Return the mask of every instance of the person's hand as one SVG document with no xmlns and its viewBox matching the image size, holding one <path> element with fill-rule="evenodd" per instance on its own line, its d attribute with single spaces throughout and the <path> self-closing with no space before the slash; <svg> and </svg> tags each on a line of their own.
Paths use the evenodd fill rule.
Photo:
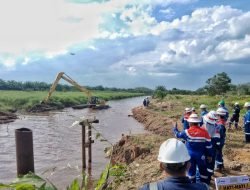
<svg viewBox="0 0 250 190">
<path fill-rule="evenodd" d="M 178 130 L 177 122 L 176 122 L 173 128 L 174 135 L 176 132 L 180 132 Z"/>
<path fill-rule="evenodd" d="M 212 157 L 207 157 L 208 163 L 211 163 L 212 161 Z"/>
</svg>

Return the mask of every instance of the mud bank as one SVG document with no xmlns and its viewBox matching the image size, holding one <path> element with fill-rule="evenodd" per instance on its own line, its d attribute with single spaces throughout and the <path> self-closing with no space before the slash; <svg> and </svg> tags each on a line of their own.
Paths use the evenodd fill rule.
<svg viewBox="0 0 250 190">
<path fill-rule="evenodd" d="M 160 135 L 165 136 L 172 134 L 172 130 L 170 126 L 172 126 L 173 122 L 173 120 L 150 110 L 143 107 L 137 107 L 132 110 L 133 116 L 136 120 L 144 125 L 145 129 L 152 132 L 152 133 Z"/>
<path fill-rule="evenodd" d="M 165 178 L 165 177 L 159 169 L 159 162 L 157 161 L 157 157 L 160 144 L 165 140 L 173 136 L 172 128 L 174 120 L 172 119 L 180 116 L 177 115 L 172 118 L 165 116 L 151 108 L 146 109 L 142 107 L 137 107 L 132 110 L 134 118 L 138 121 L 143 124 L 146 130 L 151 131 L 151 134 L 139 135 L 134 135 L 129 137 L 129 141 L 123 141 L 122 146 L 116 145 L 118 149 L 120 148 L 121 150 L 114 152 L 114 156 L 118 162 L 125 163 L 127 164 L 127 171 L 124 179 L 113 185 L 113 189 L 125 190 L 128 189 L 137 189 L 144 184 L 148 182 L 152 182 L 157 180 Z M 228 131 L 227 135 L 226 144 L 224 150 L 224 157 L 225 171 L 222 173 L 215 173 L 214 177 L 234 175 L 240 175 L 245 174 L 250 175 L 250 144 L 245 144 L 243 141 L 244 138 L 242 130 L 231 130 L 233 131 Z M 127 148 L 138 147 L 145 147 L 145 145 L 151 151 L 142 156 L 134 157 L 131 162 L 127 162 L 122 159 L 117 159 L 117 156 L 122 155 L 123 158 L 125 154 L 120 154 L 123 148 L 121 148 L 123 146 Z M 210 189 L 214 189 L 213 181 Z"/>
<path fill-rule="evenodd" d="M 13 114 L 14 113 L 2 112 L 0 110 L 0 124 L 3 124 L 13 122 L 18 118 L 17 115 Z"/>
</svg>

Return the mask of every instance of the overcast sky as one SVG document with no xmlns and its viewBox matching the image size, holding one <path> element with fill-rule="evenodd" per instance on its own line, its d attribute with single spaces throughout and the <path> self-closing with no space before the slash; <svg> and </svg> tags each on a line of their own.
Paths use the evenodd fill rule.
<svg viewBox="0 0 250 190">
<path fill-rule="evenodd" d="M 196 89 L 205 85 L 206 79 L 219 72 L 226 71 L 235 84 L 250 82 L 250 1 L 245 0 L 118 0 L 6 0 L 0 2 L 0 78 L 6 80 L 31 81 L 39 81 L 52 82 L 58 72 L 63 71 L 82 85 L 94 86 L 99 85 L 111 87 L 132 87 L 143 86 L 153 88 L 158 85 L 163 85 L 168 88 Z"/>
</svg>

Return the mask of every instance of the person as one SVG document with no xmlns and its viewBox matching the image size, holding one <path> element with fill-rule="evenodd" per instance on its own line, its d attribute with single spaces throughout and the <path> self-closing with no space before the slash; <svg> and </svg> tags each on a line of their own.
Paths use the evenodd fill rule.
<svg viewBox="0 0 250 190">
<path fill-rule="evenodd" d="M 146 97 L 146 106 L 148 107 L 150 102 L 149 97 Z"/>
<path fill-rule="evenodd" d="M 185 112 L 181 120 L 183 125 L 183 130 L 185 130 L 189 128 L 189 124 L 188 121 L 187 121 L 192 112 L 193 111 L 189 108 L 185 108 Z"/>
<path fill-rule="evenodd" d="M 191 109 L 193 114 L 194 112 L 196 115 L 196 111 L 195 107 L 192 107 Z"/>
<path fill-rule="evenodd" d="M 234 105 L 233 114 L 231 118 L 230 119 L 229 125 L 229 129 L 231 129 L 231 125 L 234 123 L 235 129 L 238 129 L 239 115 L 240 117 L 239 113 L 240 115 L 240 107 L 238 102 L 237 101 Z"/>
<path fill-rule="evenodd" d="M 208 182 L 209 181 L 210 183 L 212 175 L 214 174 L 214 170 L 216 153 L 218 152 L 220 143 L 220 132 L 219 128 L 216 124 L 217 119 L 216 112 L 212 110 L 210 112 L 203 116 L 204 125 L 201 127 L 204 127 L 208 132 L 211 138 L 212 150 L 212 162 L 207 162 Z"/>
<path fill-rule="evenodd" d="M 201 115 L 202 117 L 206 115 L 208 113 L 207 108 L 208 107 L 204 104 L 202 104 L 200 105 Z"/>
<path fill-rule="evenodd" d="M 147 104 L 146 97 L 143 101 L 144 108 L 145 106 L 146 108 Z"/>
<path fill-rule="evenodd" d="M 207 114 L 209 112 L 205 109 L 208 107 L 204 104 L 202 104 L 200 105 L 201 113 L 201 121 L 200 126 L 204 125 L 203 124 L 203 116 Z"/>
<path fill-rule="evenodd" d="M 226 124 L 225 115 L 229 112 L 223 108 L 221 107 L 217 109 L 216 113 L 218 116 L 218 122 L 217 120 L 216 124 L 220 133 L 220 140 L 219 144 L 215 158 L 216 170 L 220 172 L 222 172 L 223 167 L 224 169 L 223 156 L 223 148 L 225 143 L 226 133 Z"/>
<path fill-rule="evenodd" d="M 190 127 L 189 129 L 184 130 L 180 132 L 178 131 L 177 124 L 174 128 L 175 137 L 184 139 L 186 141 L 186 145 L 191 158 L 190 163 L 191 161 L 191 166 L 189 170 L 188 171 L 188 175 L 191 181 L 194 183 L 196 182 L 196 166 L 198 167 L 200 175 L 199 177 L 201 182 L 208 183 L 208 176 L 206 164 L 206 160 L 207 158 L 210 163 L 212 160 L 212 150 L 211 139 L 207 131 L 199 125 L 201 121 L 198 116 L 197 114 L 191 114 L 188 120 Z"/>
<path fill-rule="evenodd" d="M 218 106 L 220 108 L 222 108 L 227 111 L 225 116 L 224 117 L 225 121 L 227 121 L 229 117 L 229 113 L 227 107 L 225 106 L 225 102 L 226 101 L 223 100 L 219 101 Z"/>
<path fill-rule="evenodd" d="M 162 143 L 159 150 L 158 161 L 160 162 L 160 166 L 161 170 L 163 170 L 166 176 L 169 176 L 163 180 L 157 182 L 145 184 L 140 190 L 163 190 L 167 189 L 180 190 L 209 190 L 209 188 L 206 184 L 202 183 L 191 183 L 190 179 L 186 176 L 186 171 L 189 169 L 190 165 L 190 156 L 184 143 L 174 138 L 171 138 L 166 141 Z"/>
<path fill-rule="evenodd" d="M 247 111 L 244 117 L 244 125 L 245 137 L 245 141 L 246 143 L 250 143 L 250 102 L 246 102 L 244 105 L 244 107 L 245 107 Z"/>
</svg>

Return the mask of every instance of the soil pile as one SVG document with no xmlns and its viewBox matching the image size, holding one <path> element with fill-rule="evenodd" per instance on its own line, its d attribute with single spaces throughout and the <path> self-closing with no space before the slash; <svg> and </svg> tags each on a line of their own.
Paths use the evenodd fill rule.
<svg viewBox="0 0 250 190">
<path fill-rule="evenodd" d="M 3 124 L 13 122 L 18 118 L 16 114 L 12 113 L 2 112 L 0 110 L 0 124 Z"/>
<path fill-rule="evenodd" d="M 145 144 L 139 144 L 135 143 L 136 139 L 130 136 L 122 136 L 121 140 L 113 147 L 113 153 L 112 160 L 117 163 L 124 163 L 128 164 L 132 163 L 135 159 L 139 157 L 143 158 L 149 154 L 150 153 L 150 149 L 148 146 L 147 148 Z"/>
<path fill-rule="evenodd" d="M 171 126 L 173 126 L 173 120 L 165 116 L 161 115 L 143 107 L 137 107 L 132 110 L 133 116 L 136 120 L 143 124 L 146 130 L 152 131 L 154 134 L 158 134 L 164 136 L 166 136 L 173 133 L 171 129 Z"/>
<path fill-rule="evenodd" d="M 33 107 L 28 110 L 28 112 L 36 113 L 41 112 L 43 112 L 62 109 L 65 107 L 61 104 L 55 103 L 50 103 L 44 104 L 46 103 L 40 103 L 42 104 L 37 104 L 33 106 Z"/>
</svg>

